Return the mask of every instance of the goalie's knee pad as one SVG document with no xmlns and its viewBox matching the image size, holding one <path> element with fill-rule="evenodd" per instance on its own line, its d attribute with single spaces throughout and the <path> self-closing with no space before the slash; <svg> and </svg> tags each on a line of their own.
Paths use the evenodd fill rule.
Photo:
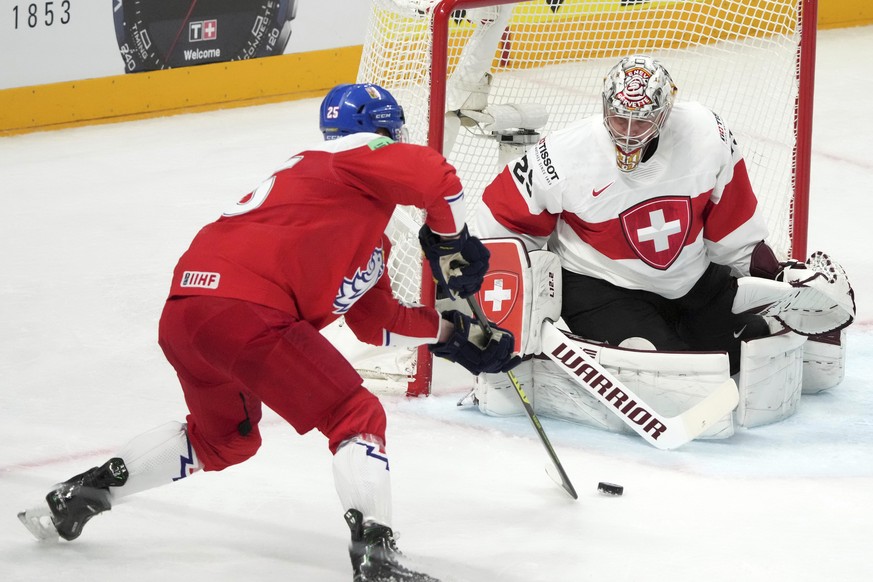
<svg viewBox="0 0 873 582">
<path fill-rule="evenodd" d="M 768 337 L 742 342 L 740 369 L 738 377 L 739 402 L 736 411 L 736 420 L 739 425 L 745 427 L 754 427 L 780 421 L 794 414 L 800 399 L 803 373 L 803 347 L 806 337 L 789 332 Z"/>
</svg>

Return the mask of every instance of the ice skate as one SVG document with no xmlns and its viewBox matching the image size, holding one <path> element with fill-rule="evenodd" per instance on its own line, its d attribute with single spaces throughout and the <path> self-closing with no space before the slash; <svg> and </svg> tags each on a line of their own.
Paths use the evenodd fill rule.
<svg viewBox="0 0 873 582">
<path fill-rule="evenodd" d="M 55 540 L 59 537 L 71 541 L 79 537 L 85 524 L 93 517 L 111 508 L 109 488 L 121 486 L 127 481 L 128 471 L 121 458 L 113 458 L 100 467 L 95 467 L 56 486 L 46 495 L 45 504 L 20 512 L 17 517 L 27 529 L 40 541 Z"/>
<path fill-rule="evenodd" d="M 410 570 L 399 562 L 402 556 L 396 545 L 391 528 L 380 524 L 364 524 L 361 512 L 350 508 L 344 516 L 352 532 L 352 541 L 350 547 L 350 555 L 354 572 L 353 582 L 439 582 L 438 580 L 426 574 Z"/>
</svg>

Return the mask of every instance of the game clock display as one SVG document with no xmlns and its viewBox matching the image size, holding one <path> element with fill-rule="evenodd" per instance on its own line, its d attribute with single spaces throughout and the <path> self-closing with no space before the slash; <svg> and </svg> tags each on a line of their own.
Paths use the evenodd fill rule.
<svg viewBox="0 0 873 582">
<path fill-rule="evenodd" d="M 295 18 L 297 0 L 113 0 L 114 22 L 119 47 L 126 71 L 131 73 L 283 54 L 291 32 L 291 21 Z"/>
</svg>

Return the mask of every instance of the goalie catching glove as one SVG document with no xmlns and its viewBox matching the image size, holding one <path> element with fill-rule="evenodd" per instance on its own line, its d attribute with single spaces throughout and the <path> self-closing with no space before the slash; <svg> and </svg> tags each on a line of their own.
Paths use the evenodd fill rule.
<svg viewBox="0 0 873 582">
<path fill-rule="evenodd" d="M 450 297 L 458 296 L 465 298 L 477 292 L 481 286 L 484 276 L 488 270 L 490 254 L 478 238 L 469 235 L 468 227 L 464 226 L 457 239 L 444 240 L 425 225 L 419 230 L 419 241 L 439 287 Z"/>
<path fill-rule="evenodd" d="M 738 288 L 732 309 L 734 313 L 754 312 L 773 317 L 794 332 L 804 335 L 814 335 L 836 331 L 845 328 L 853 321 L 856 310 L 853 290 L 845 271 L 836 261 L 823 252 L 814 252 L 804 264 L 794 261 L 779 263 L 765 244 L 761 243 L 752 254 L 751 277 L 738 278 Z M 759 277 L 773 278 L 772 282 Z"/>
<path fill-rule="evenodd" d="M 442 343 L 430 344 L 429 349 L 433 354 L 459 364 L 473 374 L 507 372 L 520 363 L 522 358 L 513 354 L 514 338 L 511 332 L 489 324 L 490 334 L 486 334 L 476 320 L 458 311 L 452 310 L 441 313 L 442 318 L 453 323 L 454 330 L 450 338 Z"/>
</svg>

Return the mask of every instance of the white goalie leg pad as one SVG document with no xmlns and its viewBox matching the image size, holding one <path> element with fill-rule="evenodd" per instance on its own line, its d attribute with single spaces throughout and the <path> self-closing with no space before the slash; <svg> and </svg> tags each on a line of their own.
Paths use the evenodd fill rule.
<svg viewBox="0 0 873 582">
<path fill-rule="evenodd" d="M 793 415 L 800 400 L 803 370 L 803 346 L 807 338 L 803 336 L 789 332 L 743 342 L 741 348 L 740 370 L 738 377 L 739 401 L 736 412 L 737 425 L 749 428 L 781 421 Z"/>
<path fill-rule="evenodd" d="M 529 252 L 530 266 L 529 286 L 526 295 L 529 299 L 524 316 L 528 323 L 521 341 L 523 354 L 537 354 L 542 351 L 541 338 L 542 323 L 547 320 L 556 321 L 560 319 L 562 303 L 562 290 L 561 261 L 557 254 L 545 250 Z"/>
<path fill-rule="evenodd" d="M 688 410 L 730 379 L 728 356 L 722 352 L 661 352 L 609 346 L 568 337 L 612 374 L 649 406 L 661 415 L 674 416 Z M 536 411 L 544 416 L 551 416 L 615 432 L 635 434 L 613 410 L 585 391 L 551 360 L 538 360 L 534 369 L 534 382 L 537 399 Z M 697 437 L 701 439 L 723 439 L 734 435 L 733 414 L 728 412 Z"/>
<path fill-rule="evenodd" d="M 537 414 L 546 417 L 556 418 L 612 432 L 623 433 L 633 433 L 618 416 L 573 380 L 550 359 L 535 358 L 534 363 L 534 392 L 537 396 L 535 410 Z"/>
<path fill-rule="evenodd" d="M 338 448 L 333 458 L 333 472 L 336 490 L 342 504 L 343 510 L 356 509 L 362 513 L 364 522 L 376 522 L 387 526 L 391 526 L 391 489 L 388 457 L 381 439 L 373 435 L 358 435 L 343 442 Z"/>
<path fill-rule="evenodd" d="M 846 349 L 846 330 L 808 337 L 803 350 L 803 371 L 802 394 L 815 394 L 833 387 L 841 383 L 845 375 Z"/>
<path fill-rule="evenodd" d="M 498 417 L 524 415 L 525 411 L 515 388 L 512 384 L 507 374 L 481 374 L 475 378 L 473 396 L 480 411 L 486 415 Z M 513 373 L 520 384 L 528 399 L 536 410 L 536 391 L 533 382 L 533 374 L 534 360 L 530 359 L 523 361 L 513 369 Z"/>
<path fill-rule="evenodd" d="M 203 469 L 190 443 L 187 431 L 187 424 L 175 421 L 171 421 L 133 438 L 115 454 L 122 459 L 129 472 L 128 480 L 123 486 L 109 488 L 113 504 L 117 500 L 132 494 L 176 481 Z"/>
</svg>

